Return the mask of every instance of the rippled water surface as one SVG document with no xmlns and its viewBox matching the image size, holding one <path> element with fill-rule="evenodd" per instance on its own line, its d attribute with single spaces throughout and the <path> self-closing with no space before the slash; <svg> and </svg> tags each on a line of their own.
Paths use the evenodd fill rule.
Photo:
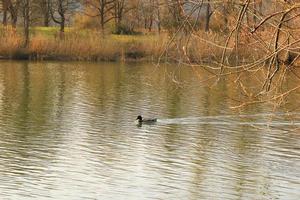
<svg viewBox="0 0 300 200">
<path fill-rule="evenodd" d="M 295 93 L 283 109 L 272 114 L 272 105 L 255 105 L 238 111 L 229 108 L 237 103 L 232 100 L 242 95 L 232 89 L 230 81 L 225 80 L 210 88 L 198 80 L 202 74 L 196 74 L 192 69 L 172 66 L 156 68 L 148 64 L 116 64 L 102 63 L 98 64 L 78 63 L 26 63 L 1 61 L 0 69 L 0 199 L 72 199 L 213 199 L 300 199 L 300 111 L 297 105 L 300 95 Z M 150 117 L 158 117 L 157 124 L 137 126 L 134 121 L 138 114 Z"/>
</svg>

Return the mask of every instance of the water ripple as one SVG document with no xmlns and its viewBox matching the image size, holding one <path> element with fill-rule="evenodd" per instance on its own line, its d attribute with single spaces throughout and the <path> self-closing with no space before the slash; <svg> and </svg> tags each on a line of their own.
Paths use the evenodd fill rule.
<svg viewBox="0 0 300 200">
<path fill-rule="evenodd" d="M 0 189 L 1 199 L 160 199 L 299 199 L 300 161 L 300 139 L 297 129 L 300 124 L 300 112 L 282 112 L 270 113 L 266 107 L 255 106 L 256 111 L 245 111 L 240 114 L 232 113 L 226 103 L 226 92 L 223 88 L 212 91 L 201 87 L 193 80 L 188 68 L 183 74 L 184 89 L 174 86 L 160 73 L 153 75 L 153 82 L 146 77 L 149 67 L 119 66 L 108 64 L 99 65 L 46 63 L 42 65 L 38 63 L 28 65 L 0 67 Z M 138 114 L 160 118 L 156 124 L 136 126 L 134 120 Z M 18 84 L 8 78 L 10 69 L 19 79 Z"/>
</svg>

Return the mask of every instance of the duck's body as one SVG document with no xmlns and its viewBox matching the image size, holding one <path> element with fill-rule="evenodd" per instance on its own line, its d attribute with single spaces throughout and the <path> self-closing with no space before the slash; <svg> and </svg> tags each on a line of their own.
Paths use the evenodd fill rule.
<svg viewBox="0 0 300 200">
<path fill-rule="evenodd" d="M 157 119 L 156 118 L 152 118 L 144 119 L 140 114 L 139 117 L 138 115 L 136 119 L 138 123 L 143 124 L 149 124 L 157 122 Z"/>
</svg>

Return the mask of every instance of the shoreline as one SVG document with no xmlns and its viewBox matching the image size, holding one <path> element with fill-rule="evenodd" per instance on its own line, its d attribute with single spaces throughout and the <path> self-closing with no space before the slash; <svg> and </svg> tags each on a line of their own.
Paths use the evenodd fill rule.
<svg viewBox="0 0 300 200">
<path fill-rule="evenodd" d="M 97 58 L 93 59 L 87 58 L 78 58 L 70 56 L 63 56 L 39 55 L 38 56 L 31 54 L 17 54 L 19 55 L 14 55 L 8 56 L 4 55 L 0 55 L 0 61 L 57 61 L 76 62 L 125 62 L 152 62 L 155 60 L 157 60 L 152 57 L 143 57 L 139 58 L 125 57 L 117 57 L 114 59 Z"/>
<path fill-rule="evenodd" d="M 209 43 L 197 39 L 197 37 L 190 38 L 189 44 L 182 50 L 175 45 L 170 43 L 170 39 L 167 34 L 157 35 L 117 35 L 111 34 L 101 38 L 97 32 L 69 31 L 65 34 L 63 39 L 48 35 L 44 32 L 39 32 L 32 35 L 28 47 L 24 48 L 23 43 L 24 38 L 19 34 L 10 30 L 5 30 L 0 37 L 0 60 L 41 61 L 75 61 L 98 62 L 155 62 L 161 59 L 161 63 L 169 63 L 184 62 L 197 65 L 212 63 L 218 63 L 225 54 L 226 65 L 230 65 L 234 66 L 238 63 L 251 63 L 264 57 L 265 50 L 257 48 L 253 51 L 246 43 L 241 43 L 239 51 L 228 51 L 224 53 L 223 49 L 219 46 L 213 46 Z M 202 32 L 200 36 L 202 36 L 203 40 L 212 38 L 215 43 L 220 45 L 227 39 L 223 36 L 216 33 L 208 33 Z M 286 63 L 286 52 L 282 51 L 278 56 L 282 63 Z M 235 52 L 239 55 L 238 60 L 235 60 Z M 298 64 L 297 61 L 292 64 Z"/>
<path fill-rule="evenodd" d="M 74 62 L 78 61 L 79 62 L 120 62 L 151 62 L 155 60 L 156 59 L 150 58 L 142 58 L 136 59 L 132 58 L 118 59 L 82 59 L 74 58 L 66 56 L 44 56 L 41 58 L 33 58 L 32 56 L 28 55 L 22 55 L 21 57 L 17 57 L 3 56 L 0 55 L 0 60 L 3 61 L 59 61 Z"/>
</svg>

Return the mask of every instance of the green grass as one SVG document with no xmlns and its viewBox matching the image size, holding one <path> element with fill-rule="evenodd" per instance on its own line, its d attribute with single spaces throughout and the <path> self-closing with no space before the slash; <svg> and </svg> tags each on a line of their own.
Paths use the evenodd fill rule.
<svg viewBox="0 0 300 200">
<path fill-rule="evenodd" d="M 34 27 L 30 28 L 30 31 L 31 35 L 39 35 L 47 37 L 54 37 L 59 34 L 60 28 L 58 27 L 43 27 L 37 26 L 39 27 Z M 73 28 L 66 27 L 65 30 L 65 34 L 71 33 L 75 31 L 74 30 Z M 83 30 L 82 33 L 84 32 Z"/>
<path fill-rule="evenodd" d="M 109 34 L 109 39 L 121 42 L 128 42 L 132 41 L 143 42 L 148 42 L 149 40 L 153 40 L 157 38 L 157 36 L 153 35 L 121 35 L 111 34 L 110 36 Z"/>
</svg>

